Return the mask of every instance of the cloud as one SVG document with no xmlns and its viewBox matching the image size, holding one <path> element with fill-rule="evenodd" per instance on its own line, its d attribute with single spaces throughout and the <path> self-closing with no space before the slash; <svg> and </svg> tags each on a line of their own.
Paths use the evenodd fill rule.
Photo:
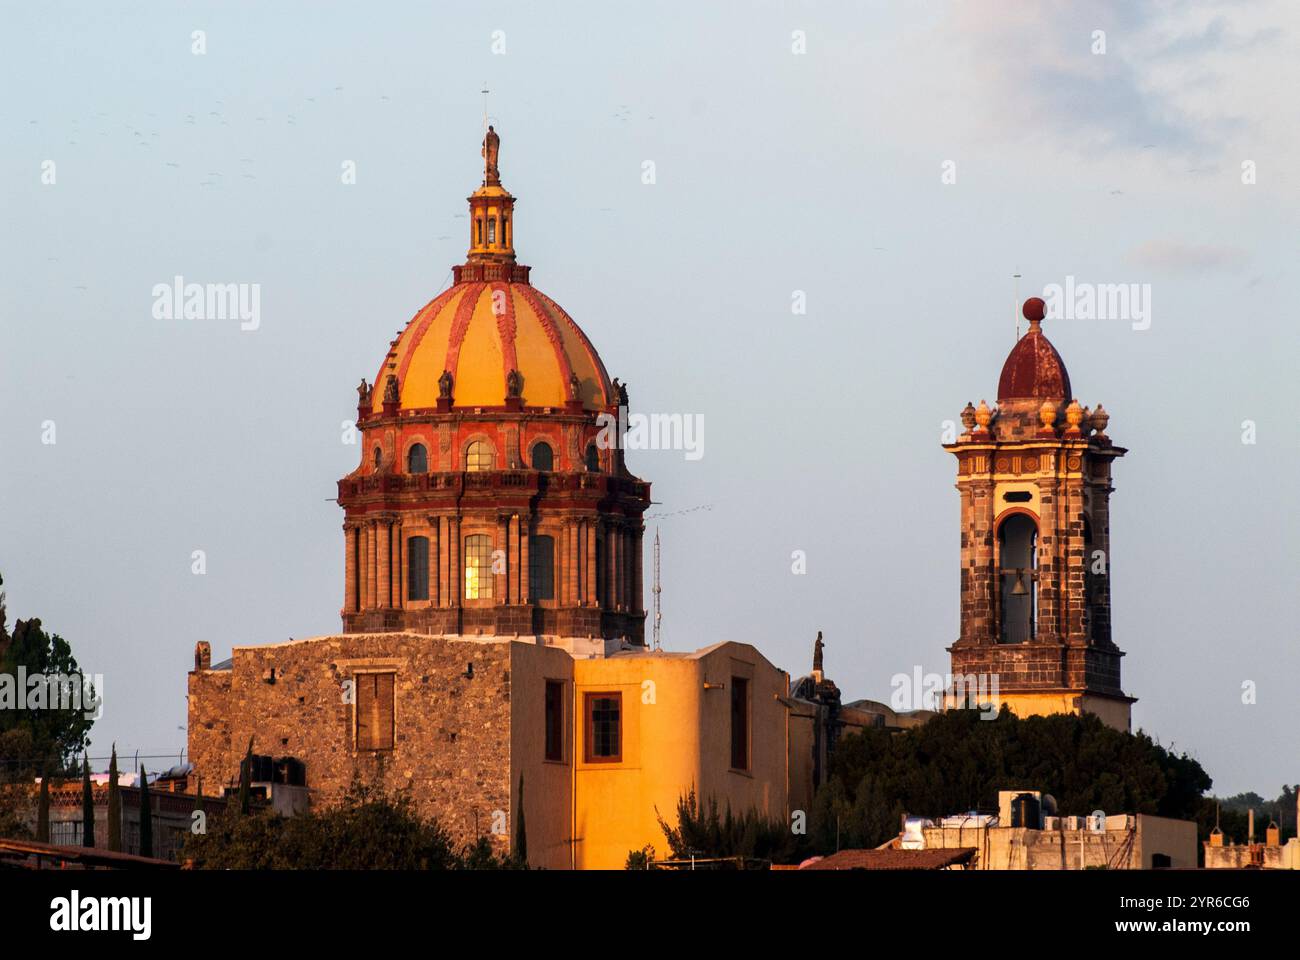
<svg viewBox="0 0 1300 960">
<path fill-rule="evenodd" d="M 1253 75 L 1266 53 L 1268 61 L 1286 62 L 1290 55 L 1279 41 L 1284 33 L 1268 21 L 1274 17 L 1267 3 L 1251 8 L 1250 15 L 1235 13 L 1231 25 L 1217 0 L 1164 4 L 1137 4 L 1121 0 L 1100 0 L 1087 4 L 1045 0 L 1041 3 L 999 7 L 995 16 L 984 3 L 955 4 L 942 28 L 945 42 L 964 52 L 971 84 L 965 95 L 985 112 L 982 119 L 1025 137 L 1049 137 L 1070 152 L 1086 156 L 1147 148 L 1184 160 L 1210 164 L 1243 129 L 1272 119 L 1273 106 L 1245 96 L 1232 96 L 1243 74 Z M 1104 33 L 1104 53 L 1095 52 L 1102 41 L 1098 32 Z"/>
<path fill-rule="evenodd" d="M 1129 251 L 1126 259 L 1136 266 L 1167 272 L 1200 272 L 1237 269 L 1250 258 L 1242 248 L 1219 245 L 1199 245 L 1167 240 L 1152 240 L 1141 244 Z"/>
</svg>

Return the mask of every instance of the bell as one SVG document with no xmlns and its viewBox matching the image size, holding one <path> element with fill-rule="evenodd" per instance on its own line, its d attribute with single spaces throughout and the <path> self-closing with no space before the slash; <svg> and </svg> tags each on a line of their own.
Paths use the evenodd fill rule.
<svg viewBox="0 0 1300 960">
<path fill-rule="evenodd" d="M 1021 596 L 1028 593 L 1024 578 L 1024 572 L 1023 568 L 1016 569 L 1016 579 L 1010 594 L 1016 596 Z"/>
</svg>

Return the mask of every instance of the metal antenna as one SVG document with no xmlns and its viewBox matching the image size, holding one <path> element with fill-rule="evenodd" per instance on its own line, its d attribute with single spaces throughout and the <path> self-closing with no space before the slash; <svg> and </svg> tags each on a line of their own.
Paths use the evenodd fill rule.
<svg viewBox="0 0 1300 960">
<path fill-rule="evenodd" d="M 486 136 L 488 129 L 488 97 L 489 91 L 486 80 L 481 91 L 484 97 L 483 106 L 483 122 L 482 131 L 484 139 L 483 143 L 484 175 L 484 184 L 487 184 L 488 160 L 486 150 Z"/>
<path fill-rule="evenodd" d="M 1013 276 L 1014 283 L 1013 302 L 1013 314 L 1015 325 L 1015 338 L 1017 342 L 1020 337 L 1019 328 L 1020 310 L 1018 309 L 1020 300 L 1019 295 L 1019 281 L 1022 275 L 1017 271 Z"/>
<path fill-rule="evenodd" d="M 652 590 L 654 610 L 653 629 L 653 644 L 656 651 L 661 650 L 661 623 L 662 617 L 660 596 L 662 591 L 660 569 L 661 551 L 659 531 L 656 525 L 656 530 L 653 551 L 653 586 Z"/>
</svg>

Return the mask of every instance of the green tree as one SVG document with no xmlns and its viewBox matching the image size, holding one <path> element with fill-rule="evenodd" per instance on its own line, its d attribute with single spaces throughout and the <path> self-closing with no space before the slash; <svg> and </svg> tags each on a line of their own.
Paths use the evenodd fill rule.
<svg viewBox="0 0 1300 960">
<path fill-rule="evenodd" d="M 121 825 L 122 819 L 121 796 L 118 780 L 118 770 L 115 743 L 112 748 L 109 770 L 108 799 L 107 813 L 108 821 L 108 850 L 116 852 L 122 852 L 122 838 Z"/>
<path fill-rule="evenodd" d="M 31 782 L 33 778 L 56 763 L 62 772 L 75 771 L 75 755 L 86 747 L 93 720 L 84 703 L 76 704 L 69 696 L 66 709 L 49 708 L 36 710 L 0 709 L 0 754 L 7 760 L 0 769 L 0 783 Z M 20 666 L 26 676 L 58 677 L 70 684 L 82 684 L 81 671 L 68 643 L 56 634 L 45 633 L 38 618 L 16 621 L 12 633 L 8 630 L 4 594 L 0 591 L 0 674 L 10 678 L 0 689 L 0 706 L 10 697 L 26 697 L 29 691 L 16 689 Z"/>
<path fill-rule="evenodd" d="M 37 831 L 36 840 L 43 843 L 50 843 L 50 810 L 49 777 L 44 775 L 41 778 L 41 782 L 38 800 L 37 823 Z"/>
<path fill-rule="evenodd" d="M 146 770 L 141 764 L 139 782 L 139 855 L 143 857 L 154 857 L 152 829 L 153 825 L 152 808 Z"/>
<path fill-rule="evenodd" d="M 95 847 L 95 822 L 93 792 L 88 762 L 88 758 L 83 755 L 82 808 L 82 845 L 86 847 Z"/>
<path fill-rule="evenodd" d="M 419 817 L 407 792 L 388 793 L 381 787 L 354 781 L 344 796 L 332 806 L 286 818 L 267 808 L 243 817 L 232 804 L 225 814 L 209 818 L 208 833 L 187 835 L 183 856 L 200 869 L 394 869 L 411 870 L 500 869 L 514 863 L 496 855 L 486 838 L 457 853 L 448 834 L 435 820 Z"/>
<path fill-rule="evenodd" d="M 829 852 L 827 816 L 833 812 L 840 817 L 841 846 L 874 847 L 898 834 L 902 813 L 935 817 L 974 809 L 995 810 L 998 790 L 1037 789 L 1053 795 L 1062 814 L 1085 814 L 1099 808 L 1115 812 L 1145 813 L 1183 819 L 1198 819 L 1211 779 L 1194 759 L 1168 751 L 1143 733 L 1132 734 L 1108 728 L 1096 716 L 1055 715 L 1020 719 L 1005 708 L 995 719 L 985 720 L 978 711 L 956 710 L 940 714 L 921 726 L 898 733 L 872 728 L 840 739 L 830 763 L 831 786 L 828 797 L 815 804 L 814 829 L 821 852 Z"/>
<path fill-rule="evenodd" d="M 519 797 L 514 856 L 521 866 L 526 867 L 528 862 L 526 832 L 524 808 L 524 781 L 522 772 L 519 779 Z"/>
<path fill-rule="evenodd" d="M 676 826 L 670 825 L 656 809 L 656 816 L 669 848 L 670 858 L 676 860 L 729 858 L 786 863 L 799 862 L 810 848 L 807 840 L 781 821 L 768 819 L 752 808 L 738 816 L 733 813 L 729 805 L 720 813 L 716 798 L 710 798 L 706 804 L 699 802 L 693 788 L 684 796 L 679 797 L 676 810 Z M 635 855 L 645 851 L 631 851 L 628 864 L 638 863 L 644 868 L 645 862 Z"/>
<path fill-rule="evenodd" d="M 251 801 L 251 775 L 253 739 L 250 739 L 246 753 L 240 765 L 240 777 L 238 793 L 238 813 L 242 816 L 249 816 Z"/>
</svg>

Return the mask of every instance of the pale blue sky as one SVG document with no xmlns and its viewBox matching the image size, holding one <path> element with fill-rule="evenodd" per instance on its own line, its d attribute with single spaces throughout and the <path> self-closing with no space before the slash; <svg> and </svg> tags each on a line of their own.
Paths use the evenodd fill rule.
<svg viewBox="0 0 1300 960">
<path fill-rule="evenodd" d="M 518 197 L 517 248 L 538 287 L 567 307 L 631 391 L 633 410 L 703 414 L 705 458 L 647 451 L 630 457 L 665 512 L 712 507 L 662 519 L 665 642 L 671 650 L 741 639 L 796 675 L 808 669 L 815 631 L 825 631 L 827 668 L 849 698 L 887 699 L 894 673 L 944 672 L 957 628 L 958 501 L 940 429 L 968 400 L 995 399 L 998 370 L 1013 341 L 1013 272 L 1024 296 L 1065 279 L 1152 284 L 1152 329 L 1117 321 L 1048 321 L 1081 401 L 1111 412 L 1110 436 L 1132 452 L 1117 465 L 1112 517 L 1114 621 L 1136 725 L 1202 761 L 1222 793 L 1299 781 L 1296 598 L 1300 394 L 1296 310 L 1298 22 L 1280 2 L 1044 5 L 916 4 L 14 4 L 0 12 L 0 324 L 0 557 L 11 618 L 37 615 L 69 640 L 86 670 L 105 673 L 107 702 L 93 748 L 177 754 L 184 745 L 185 677 L 199 639 L 221 660 L 232 647 L 337 631 L 342 593 L 342 514 L 329 498 L 358 457 L 338 431 L 396 331 L 443 286 L 465 249 L 464 199 L 477 183 L 483 82 L 489 84 L 505 185 Z M 261 329 L 243 333 L 235 321 L 155 321 L 150 290 L 179 274 L 192 281 L 260 283 Z M 208 575 L 190 574 L 192 550 L 207 551 Z M 791 575 L 791 551 L 807 551 L 808 575 Z M 808 314 L 791 315 L 791 291 L 807 291 Z M 791 31 L 807 31 L 807 54 L 791 54 Z M 194 29 L 206 30 L 207 54 L 190 53 Z M 1257 704 L 1241 704 L 1242 681 L 1258 684 Z M 339 183 L 345 160 L 357 162 L 357 184 Z M 1093 30 L 1106 30 L 1107 53 L 1091 54 Z M 57 444 L 41 445 L 44 420 L 56 421 Z M 642 161 L 655 161 L 657 184 L 641 184 Z M 1258 443 L 1240 442 L 1245 419 L 1256 421 Z M 1256 163 L 1257 184 L 1240 182 L 1244 160 Z M 957 183 L 940 183 L 943 162 L 956 163 Z M 505 31 L 505 55 L 492 54 L 492 31 Z M 45 160 L 55 161 L 56 184 L 40 182 Z"/>
</svg>

